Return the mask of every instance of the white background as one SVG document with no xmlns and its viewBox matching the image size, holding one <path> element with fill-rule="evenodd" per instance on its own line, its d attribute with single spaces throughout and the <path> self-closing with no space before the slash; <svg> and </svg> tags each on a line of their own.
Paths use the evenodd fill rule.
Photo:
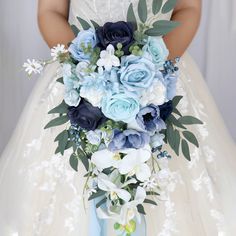
<svg viewBox="0 0 236 236">
<path fill-rule="evenodd" d="M 34 84 L 36 79 L 29 80 L 21 70 L 22 63 L 28 58 L 48 58 L 49 54 L 49 50 L 41 38 L 37 26 L 37 17 L 36 13 L 37 5 L 37 1 L 27 0 L 15 1 L 17 0 L 8 0 L 6 1 L 0 0 L 0 14 L 1 18 L 0 25 L 0 118 L 0 154 L 10 137 L 25 103 Z M 214 97 L 221 113 L 233 137 L 236 141 L 236 126 L 235 122 L 236 118 L 236 82 L 234 77 L 236 65 L 236 0 L 230 0 L 225 1 L 219 0 L 208 0 L 203 2 L 203 12 L 202 23 L 198 34 L 190 48 L 191 53 L 199 66 Z"/>
</svg>

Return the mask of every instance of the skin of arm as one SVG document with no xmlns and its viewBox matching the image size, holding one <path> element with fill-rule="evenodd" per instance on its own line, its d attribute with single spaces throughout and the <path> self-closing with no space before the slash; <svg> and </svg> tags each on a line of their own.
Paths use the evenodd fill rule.
<svg viewBox="0 0 236 236">
<path fill-rule="evenodd" d="M 58 44 L 62 44 L 66 45 L 71 41 L 73 40 L 74 36 L 74 35 L 68 22 L 69 10 L 69 0 L 39 0 L 38 3 L 38 20 L 39 28 L 44 39 L 50 48 L 57 45 Z"/>
<path fill-rule="evenodd" d="M 200 22 L 201 14 L 201 0 L 178 0 L 175 8 L 172 15 L 171 20 L 179 22 L 180 24 L 178 27 L 164 37 L 164 40 L 170 52 L 169 59 L 174 59 L 174 58 L 182 56 L 188 47 L 196 33 Z"/>
</svg>

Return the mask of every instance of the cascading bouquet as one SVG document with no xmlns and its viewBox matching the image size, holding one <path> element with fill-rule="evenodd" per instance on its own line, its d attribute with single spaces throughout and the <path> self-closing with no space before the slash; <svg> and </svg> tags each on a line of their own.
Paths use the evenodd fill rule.
<svg viewBox="0 0 236 236">
<path fill-rule="evenodd" d="M 135 14 L 132 3 L 129 7 L 127 17 L 127 22 L 122 21 L 114 23 L 108 22 L 101 27 L 95 21 L 88 22 L 78 17 L 79 22 L 84 30 L 80 31 L 75 25 L 71 26 L 76 36 L 67 49 L 62 45 L 58 45 L 51 50 L 52 62 L 58 61 L 62 69 L 63 77 L 57 80 L 64 85 L 65 93 L 63 102 L 48 113 L 59 115 L 49 122 L 45 128 L 49 128 L 70 122 L 70 128 L 62 131 L 54 140 L 59 143 L 56 153 L 64 154 L 65 150 L 71 150 L 70 164 L 74 170 L 78 171 L 78 161 L 82 162 L 86 170 L 86 183 L 84 189 L 89 200 L 93 200 L 96 205 L 97 216 L 101 219 L 112 219 L 116 222 L 114 226 L 117 231 L 130 235 L 135 231 L 137 222 L 141 220 L 140 214 L 145 215 L 144 203 L 157 205 L 158 198 L 165 187 L 162 180 L 167 173 L 162 161 L 171 158 L 170 154 L 165 149 L 165 143 L 171 147 L 178 156 L 180 155 L 180 146 L 184 157 L 190 160 L 189 143 L 199 146 L 195 135 L 186 129 L 186 125 L 203 124 L 197 118 L 190 116 L 182 116 L 177 107 L 182 97 L 176 95 L 176 86 L 178 75 L 177 58 L 174 62 L 167 59 L 169 53 L 161 36 L 165 35 L 179 24 L 175 21 L 157 20 L 157 14 L 161 12 L 165 14 L 172 10 L 176 1 L 169 0 L 164 5 L 161 1 L 153 0 L 152 16 L 148 15 L 146 0 L 139 0 L 137 15 Z M 28 73 L 39 73 L 48 62 L 32 60 L 23 65 Z"/>
</svg>

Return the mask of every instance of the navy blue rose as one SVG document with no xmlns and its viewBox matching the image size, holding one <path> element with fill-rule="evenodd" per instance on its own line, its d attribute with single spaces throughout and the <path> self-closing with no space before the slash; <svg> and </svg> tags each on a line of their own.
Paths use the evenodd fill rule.
<svg viewBox="0 0 236 236">
<path fill-rule="evenodd" d="M 110 142 L 108 147 L 110 151 L 115 151 L 129 148 L 133 148 L 138 149 L 142 148 L 147 144 L 148 144 L 150 140 L 150 135 L 145 132 L 141 132 L 134 130 L 127 130 L 123 131 L 123 132 L 118 130 L 114 130 L 112 141 Z"/>
<path fill-rule="evenodd" d="M 173 104 L 171 100 L 169 101 L 168 102 L 163 104 L 164 105 L 159 106 L 160 111 L 160 115 L 161 119 L 163 119 L 165 122 L 167 119 L 173 111 Z"/>
<path fill-rule="evenodd" d="M 104 123 L 107 119 L 103 114 L 99 108 L 95 107 L 93 107 L 90 103 L 83 99 L 81 99 L 81 101 L 77 107 L 69 107 L 68 110 L 68 116 L 72 125 L 77 125 L 84 129 L 89 130 L 94 130 L 99 126 Z"/>
<path fill-rule="evenodd" d="M 133 38 L 134 31 L 132 23 L 128 22 L 120 21 L 115 23 L 109 22 L 105 23 L 103 27 L 99 27 L 96 31 L 97 37 L 99 41 L 99 43 L 97 46 L 101 48 L 102 50 L 106 49 L 109 44 L 112 44 L 115 48 L 119 42 L 120 43 L 121 43 L 123 47 L 122 49 L 127 56 L 129 53 L 129 48 L 134 42 L 134 36 Z"/>
<path fill-rule="evenodd" d="M 160 115 L 160 111 L 159 107 L 152 104 L 149 105 L 141 109 L 136 118 L 137 124 L 144 130 L 148 131 L 149 133 L 153 135 L 156 131 L 159 131 L 166 128 L 165 122 L 161 119 Z"/>
</svg>

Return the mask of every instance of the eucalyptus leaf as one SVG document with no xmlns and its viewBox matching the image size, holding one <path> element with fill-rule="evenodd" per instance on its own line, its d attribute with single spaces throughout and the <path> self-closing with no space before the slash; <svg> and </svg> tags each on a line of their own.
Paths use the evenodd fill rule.
<svg viewBox="0 0 236 236">
<path fill-rule="evenodd" d="M 137 208 L 138 212 L 144 215 L 146 215 L 145 209 L 144 209 L 143 205 L 139 204 L 138 203 Z"/>
<path fill-rule="evenodd" d="M 179 25 L 179 22 L 166 20 L 159 20 L 153 23 L 153 31 L 154 29 L 157 33 L 158 31 L 159 36 L 161 35 L 165 35 L 172 31 L 175 28 Z M 151 30 L 150 28 L 149 31 Z"/>
<path fill-rule="evenodd" d="M 165 14 L 169 12 L 175 8 L 177 1 L 178 0 L 167 0 L 167 2 L 163 5 L 162 9 L 162 13 Z"/>
<path fill-rule="evenodd" d="M 69 163 L 70 161 L 70 166 L 76 171 L 78 171 L 78 158 L 76 154 L 74 152 L 70 157 Z"/>
<path fill-rule="evenodd" d="M 139 0 L 138 7 L 138 14 L 141 21 L 141 22 L 145 23 L 147 19 L 147 5 L 146 0 Z"/>
<path fill-rule="evenodd" d="M 92 194 L 88 199 L 89 201 L 102 196 L 105 195 L 106 192 L 102 190 L 98 190 L 94 193 L 92 193 Z"/>
<path fill-rule="evenodd" d="M 50 121 L 44 128 L 45 129 L 51 128 L 52 127 L 59 126 L 68 122 L 68 117 L 67 115 L 63 115 L 63 116 L 58 117 Z"/>
<path fill-rule="evenodd" d="M 64 99 L 61 104 L 60 104 L 56 107 L 49 111 L 48 114 L 64 114 L 68 112 L 68 106 L 64 101 Z"/>
<path fill-rule="evenodd" d="M 107 199 L 105 198 L 104 198 L 96 204 L 96 208 L 98 208 L 105 203 L 106 203 Z"/>
<path fill-rule="evenodd" d="M 175 141 L 175 145 L 174 150 L 177 156 L 179 156 L 180 141 L 181 140 L 180 133 L 178 130 L 174 130 Z"/>
<path fill-rule="evenodd" d="M 167 140 L 173 150 L 174 150 L 175 146 L 175 136 L 173 127 L 170 125 L 167 127 Z"/>
<path fill-rule="evenodd" d="M 62 84 L 64 84 L 63 77 L 61 77 L 56 80 L 56 81 Z"/>
<path fill-rule="evenodd" d="M 162 6 L 163 2 L 163 0 L 153 0 L 152 7 L 152 11 L 155 16 L 157 13 L 159 13 L 160 10 Z"/>
<path fill-rule="evenodd" d="M 77 26 L 75 25 L 71 25 L 71 28 L 75 36 L 77 36 L 80 31 L 79 30 Z"/>
<path fill-rule="evenodd" d="M 78 149 L 77 152 L 79 158 L 83 164 L 86 170 L 88 171 L 89 169 L 89 161 L 87 155 L 80 149 Z"/>
<path fill-rule="evenodd" d="M 93 20 L 90 20 L 95 29 L 96 29 L 100 27 L 98 23 Z"/>
<path fill-rule="evenodd" d="M 199 147 L 199 145 L 198 141 L 196 137 L 192 132 L 188 131 L 183 131 L 183 135 L 186 139 L 187 140 L 191 143 L 195 145 L 197 147 Z"/>
<path fill-rule="evenodd" d="M 172 104 L 175 109 L 179 103 L 183 97 L 184 96 L 175 96 L 172 100 Z"/>
<path fill-rule="evenodd" d="M 178 109 L 177 108 L 173 108 L 173 113 L 174 113 L 179 116 L 182 117 L 182 115 Z"/>
<path fill-rule="evenodd" d="M 134 25 L 134 30 L 138 29 L 137 28 L 137 22 L 134 11 L 132 2 L 129 6 L 127 13 L 127 22 L 132 22 Z"/>
<path fill-rule="evenodd" d="M 186 129 L 186 127 L 182 125 L 182 123 L 171 114 L 168 118 L 168 119 L 171 123 L 177 127 L 184 129 Z"/>
<path fill-rule="evenodd" d="M 203 122 L 197 118 L 192 116 L 183 116 L 181 117 L 177 120 L 180 120 L 178 121 L 185 125 L 201 124 L 203 124 Z"/>
<path fill-rule="evenodd" d="M 181 144 L 182 148 L 182 152 L 185 158 L 189 161 L 191 161 L 190 153 L 189 148 L 189 146 L 186 140 L 184 139 L 182 139 L 182 143 Z"/>
<path fill-rule="evenodd" d="M 77 17 L 78 20 L 84 30 L 87 30 L 92 27 L 90 25 L 88 22 L 83 19 L 79 17 Z"/>
<path fill-rule="evenodd" d="M 149 199 L 145 199 L 144 202 L 145 203 L 155 205 L 156 205 L 158 204 L 154 201 Z"/>
</svg>

